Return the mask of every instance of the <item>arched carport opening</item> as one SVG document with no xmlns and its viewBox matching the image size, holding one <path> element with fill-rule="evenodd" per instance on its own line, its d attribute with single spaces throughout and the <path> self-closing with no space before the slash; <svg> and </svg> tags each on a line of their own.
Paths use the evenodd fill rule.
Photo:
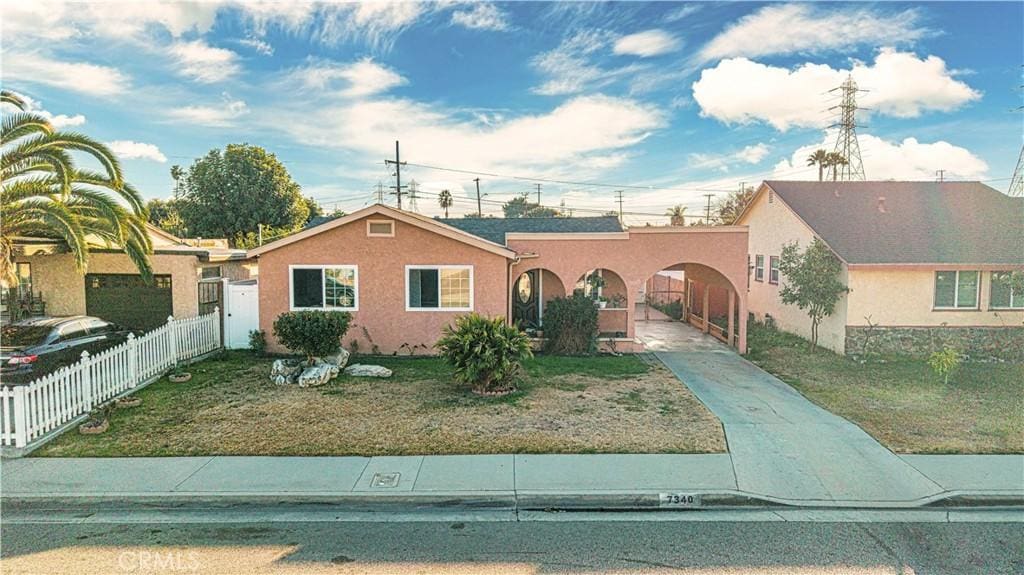
<svg viewBox="0 0 1024 575">
<path fill-rule="evenodd" d="M 564 297 L 567 292 L 564 284 L 559 276 L 550 270 L 542 268 L 533 268 L 517 274 L 511 292 L 511 311 L 513 323 L 530 334 L 542 329 L 544 308 L 548 301 L 556 297 Z"/>
<path fill-rule="evenodd" d="M 687 324 L 702 332 L 731 345 L 735 345 L 740 331 L 740 295 L 729 279 L 712 267 L 695 263 L 680 263 L 668 267 L 654 274 L 644 283 L 643 292 L 637 299 L 638 304 L 635 314 L 638 332 L 645 331 L 641 322 L 652 321 L 675 321 Z"/>
</svg>

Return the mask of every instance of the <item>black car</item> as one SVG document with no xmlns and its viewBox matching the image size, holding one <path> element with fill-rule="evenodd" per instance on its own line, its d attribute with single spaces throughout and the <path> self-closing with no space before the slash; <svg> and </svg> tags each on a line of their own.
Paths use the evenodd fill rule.
<svg viewBox="0 0 1024 575">
<path fill-rule="evenodd" d="M 49 317 L 34 318 L 3 326 L 0 332 L 0 382 L 11 384 L 28 383 L 79 360 L 83 351 L 95 354 L 126 341 L 128 334 L 132 332 L 117 325 L 95 317 L 85 316 Z"/>
</svg>

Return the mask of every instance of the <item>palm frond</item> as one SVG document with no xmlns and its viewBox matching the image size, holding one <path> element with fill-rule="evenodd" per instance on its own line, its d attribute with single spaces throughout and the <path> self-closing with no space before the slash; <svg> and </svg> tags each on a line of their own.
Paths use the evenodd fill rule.
<svg viewBox="0 0 1024 575">
<path fill-rule="evenodd" d="M 12 105 L 21 110 L 26 109 L 26 104 L 24 100 L 20 95 L 8 90 L 0 90 L 0 103 L 6 103 Z"/>
</svg>

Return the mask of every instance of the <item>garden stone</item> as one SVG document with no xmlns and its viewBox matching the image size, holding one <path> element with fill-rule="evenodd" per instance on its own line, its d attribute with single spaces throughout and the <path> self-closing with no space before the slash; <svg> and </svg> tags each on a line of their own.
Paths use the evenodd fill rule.
<svg viewBox="0 0 1024 575">
<path fill-rule="evenodd" d="M 325 364 L 306 368 L 301 373 L 298 378 L 298 385 L 301 387 L 312 387 L 322 385 L 332 378 L 332 371 L 331 366 Z"/>
<path fill-rule="evenodd" d="M 393 372 L 389 369 L 381 366 L 373 365 L 353 364 L 344 369 L 345 374 L 356 377 L 379 377 L 383 378 L 390 377 Z"/>
<path fill-rule="evenodd" d="M 280 359 L 273 362 L 270 377 L 276 384 L 281 385 L 295 383 L 298 376 L 304 367 L 296 360 L 284 360 Z"/>
<path fill-rule="evenodd" d="M 339 370 L 345 368 L 350 358 L 350 352 L 341 347 L 336 354 L 325 356 L 321 359 L 327 363 L 336 366 Z"/>
</svg>

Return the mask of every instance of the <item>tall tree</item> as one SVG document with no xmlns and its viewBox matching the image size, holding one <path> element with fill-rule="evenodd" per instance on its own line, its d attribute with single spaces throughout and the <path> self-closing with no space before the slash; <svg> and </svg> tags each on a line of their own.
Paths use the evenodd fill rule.
<svg viewBox="0 0 1024 575">
<path fill-rule="evenodd" d="M 716 218 L 721 225 L 733 225 L 749 204 L 755 193 L 755 188 L 747 186 L 740 190 L 732 192 L 718 202 L 716 209 Z"/>
<path fill-rule="evenodd" d="M 262 225 L 264 238 L 282 236 L 298 229 L 307 221 L 310 209 L 298 184 L 294 182 L 281 162 L 272 154 L 260 147 L 246 144 L 231 144 L 223 151 L 215 149 L 189 166 L 179 207 L 183 220 L 191 235 L 206 237 L 226 237 L 236 246 L 248 247 Z"/>
<path fill-rule="evenodd" d="M 174 181 L 173 198 L 176 199 L 180 197 L 182 181 L 185 175 L 184 169 L 179 165 L 172 165 L 170 169 L 170 175 Z"/>
<path fill-rule="evenodd" d="M 835 152 L 827 154 L 826 164 L 832 169 L 832 177 L 833 181 L 837 181 L 838 174 L 839 170 L 836 167 L 846 165 L 850 162 L 842 154 Z"/>
<path fill-rule="evenodd" d="M 819 181 L 823 181 L 825 169 L 828 164 L 829 154 L 825 149 L 818 149 L 808 156 L 807 161 L 808 166 L 818 165 Z"/>
<path fill-rule="evenodd" d="M 104 247 L 124 250 L 147 281 L 152 277 L 149 256 L 152 250 L 150 240 L 145 228 L 146 212 L 141 195 L 124 180 L 118 159 L 108 147 L 82 134 L 56 131 L 47 118 L 26 111 L 26 102 L 16 93 L 0 90 L 0 103 L 14 107 L 19 111 L 4 116 L 0 129 L 3 145 L 0 161 L 0 212 L 4 217 L 0 232 L 0 279 L 9 285 L 15 281 L 13 259 L 14 237 L 44 237 L 62 240 L 67 246 L 79 270 L 85 272 L 89 257 L 89 242 L 100 242 Z M 79 168 L 73 161 L 72 153 L 79 153 L 97 162 L 102 169 L 98 172 Z"/>
<path fill-rule="evenodd" d="M 540 205 L 529 200 L 529 193 L 524 193 L 505 203 L 502 207 L 505 218 L 530 218 L 557 217 L 561 214 L 558 210 Z"/>
<path fill-rule="evenodd" d="M 675 226 L 685 226 L 685 215 L 686 207 L 680 204 L 678 204 L 666 210 L 666 215 L 670 216 L 670 225 Z"/>
<path fill-rule="evenodd" d="M 183 236 L 187 233 L 180 214 L 177 203 L 173 198 L 167 200 L 155 199 L 149 200 L 146 204 L 149 223 L 178 236 Z"/>
<path fill-rule="evenodd" d="M 449 209 L 453 204 L 453 197 L 450 191 L 445 189 L 439 193 L 438 198 L 439 206 L 444 210 L 445 218 L 449 218 Z"/>
<path fill-rule="evenodd" d="M 321 205 L 312 197 L 304 197 L 303 201 L 308 211 L 308 215 L 302 225 L 308 224 L 313 218 L 319 217 L 325 215 L 325 212 Z"/>
<path fill-rule="evenodd" d="M 779 293 L 783 304 L 796 306 L 807 313 L 811 321 L 811 350 L 816 347 L 818 339 L 818 328 L 822 320 L 833 313 L 836 304 L 842 295 L 850 290 L 840 281 L 839 275 L 842 269 L 842 264 L 829 247 L 816 237 L 805 251 L 801 251 L 796 241 L 783 247 L 779 264 L 779 270 L 784 279 Z"/>
</svg>

